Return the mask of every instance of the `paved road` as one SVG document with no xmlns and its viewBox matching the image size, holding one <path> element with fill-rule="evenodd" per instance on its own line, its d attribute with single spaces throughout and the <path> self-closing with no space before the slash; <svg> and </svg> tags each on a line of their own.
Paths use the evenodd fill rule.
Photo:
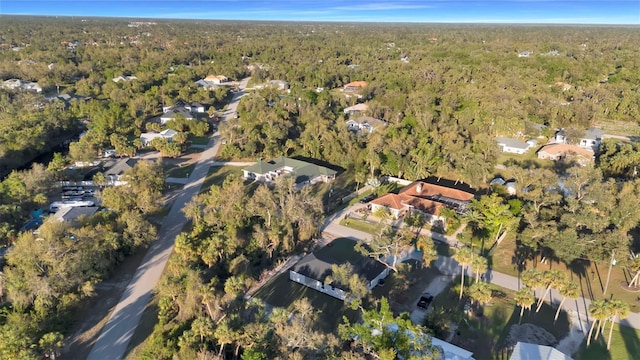
<svg viewBox="0 0 640 360">
<path fill-rule="evenodd" d="M 123 358 L 143 312 L 161 275 L 173 249 L 175 238 L 182 230 L 187 221 L 182 211 L 185 204 L 198 194 L 211 166 L 215 163 L 214 158 L 220 145 L 219 134 L 215 133 L 210 140 L 208 148 L 202 153 L 182 192 L 177 195 L 170 211 L 160 229 L 158 238 L 150 247 L 148 251 L 100 334 L 88 357 L 91 360 L 117 360 Z M 233 112 L 237 110 L 238 101 L 244 93 L 240 92 L 234 94 L 228 108 Z M 245 88 L 249 78 L 240 81 L 240 89 Z M 230 111 L 227 116 L 231 115 Z"/>
</svg>

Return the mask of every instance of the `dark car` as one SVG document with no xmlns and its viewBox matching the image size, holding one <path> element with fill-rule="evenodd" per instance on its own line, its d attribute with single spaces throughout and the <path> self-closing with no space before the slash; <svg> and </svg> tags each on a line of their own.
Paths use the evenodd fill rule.
<svg viewBox="0 0 640 360">
<path fill-rule="evenodd" d="M 423 309 L 427 309 L 433 299 L 433 296 L 427 293 L 428 294 L 423 294 L 420 298 L 417 304 L 417 306 Z"/>
<path fill-rule="evenodd" d="M 359 202 L 365 204 L 363 203 L 367 203 L 375 199 L 375 196 L 373 195 L 368 195 L 362 198 L 361 198 Z"/>
</svg>

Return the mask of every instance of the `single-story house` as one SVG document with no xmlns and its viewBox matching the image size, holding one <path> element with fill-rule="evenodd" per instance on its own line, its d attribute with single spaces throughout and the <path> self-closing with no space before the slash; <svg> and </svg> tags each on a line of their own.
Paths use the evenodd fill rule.
<svg viewBox="0 0 640 360">
<path fill-rule="evenodd" d="M 550 346 L 546 346 L 535 344 L 522 342 L 518 342 L 514 348 L 509 360 L 573 360 L 571 357 L 556 349 Z"/>
<path fill-rule="evenodd" d="M 356 118 L 350 119 L 346 122 L 348 130 L 355 131 L 359 131 L 371 133 L 377 128 L 386 126 L 386 122 L 382 120 L 371 117 L 363 116 Z"/>
<path fill-rule="evenodd" d="M 351 265 L 353 272 L 365 281 L 367 289 L 371 290 L 383 279 L 387 277 L 389 273 L 389 268 L 380 262 L 356 252 L 354 249 L 356 242 L 347 238 L 334 241 L 343 241 L 350 242 L 348 251 L 348 254 L 337 250 L 333 251 L 332 246 L 325 247 L 314 253 L 309 254 L 304 257 L 289 270 L 289 276 L 290 280 L 344 301 L 348 296 L 349 289 L 347 284 L 334 281 L 326 283 L 327 278 L 332 275 L 332 265 L 340 265 L 347 264 Z M 334 247 L 338 248 L 337 243 Z"/>
<path fill-rule="evenodd" d="M 131 81 L 139 79 L 135 76 L 119 76 L 118 77 L 111 79 L 115 82 L 126 81 Z"/>
<path fill-rule="evenodd" d="M 280 157 L 269 161 L 259 161 L 255 164 L 243 169 L 244 178 L 250 180 L 272 182 L 278 177 L 284 175 L 295 176 L 295 182 L 298 187 L 319 182 L 329 182 L 335 179 L 337 172 L 326 167 L 295 159 L 284 157 Z"/>
<path fill-rule="evenodd" d="M 268 82 L 269 86 L 270 86 L 274 87 L 280 90 L 285 90 L 289 89 L 289 83 L 285 81 L 281 80 L 271 80 Z"/>
<path fill-rule="evenodd" d="M 522 154 L 526 153 L 529 149 L 531 147 L 529 143 L 521 141 L 516 139 L 504 137 L 498 137 L 495 139 L 500 149 L 500 151 L 508 153 Z"/>
<path fill-rule="evenodd" d="M 368 85 L 366 81 L 355 81 L 345 84 L 343 87 L 343 91 L 346 92 L 355 92 L 359 91 Z"/>
<path fill-rule="evenodd" d="M 369 109 L 368 105 L 363 103 L 359 103 L 348 107 L 343 110 L 344 113 L 350 116 L 355 115 L 359 115 Z"/>
<path fill-rule="evenodd" d="M 441 203 L 427 199 L 403 194 L 397 194 L 389 193 L 375 199 L 370 202 L 372 212 L 374 212 L 381 208 L 385 209 L 390 212 L 393 218 L 397 219 L 404 214 L 410 213 L 409 214 L 418 212 L 424 215 L 428 223 L 432 225 L 442 225 L 445 223 L 445 219 L 440 216 L 440 210 L 444 205 Z"/>
<path fill-rule="evenodd" d="M 221 84 L 217 84 L 211 81 L 208 81 L 204 79 L 201 79 L 195 82 L 195 84 L 199 87 L 201 87 L 205 89 L 206 90 L 214 90 L 221 86 L 219 85 Z"/>
<path fill-rule="evenodd" d="M 166 129 L 159 133 L 153 132 L 143 133 L 139 136 L 143 146 L 149 146 L 152 141 L 158 138 L 166 139 L 168 142 L 172 142 L 174 137 L 178 132 L 172 129 Z"/>
<path fill-rule="evenodd" d="M 585 149 L 589 149 L 595 151 L 597 151 L 602 141 L 604 133 L 601 129 L 597 128 L 586 129 L 584 134 L 578 141 L 577 145 Z M 556 132 L 554 139 L 555 143 L 567 144 L 567 138 L 565 129 L 561 129 Z"/>
<path fill-rule="evenodd" d="M 594 152 L 579 146 L 560 143 L 556 143 L 554 144 L 548 144 L 544 146 L 538 151 L 537 156 L 540 159 L 546 159 L 554 161 L 558 161 L 566 158 L 570 158 L 574 157 L 583 159 L 583 161 L 588 160 L 593 160 Z"/>
<path fill-rule="evenodd" d="M 177 116 L 180 115 L 186 119 L 187 120 L 193 120 L 194 118 L 192 112 L 188 110 L 183 107 L 173 107 L 166 112 L 161 115 L 160 118 L 160 123 L 163 125 L 172 120 Z"/>
<path fill-rule="evenodd" d="M 435 177 L 430 177 L 421 181 L 417 181 L 408 185 L 399 191 L 400 194 L 426 199 L 440 203 L 452 208 L 459 212 L 465 211 L 467 206 L 475 196 L 476 191 L 468 185 L 462 182 L 443 179 Z"/>
<path fill-rule="evenodd" d="M 3 82 L 1 86 L 4 89 L 10 90 L 25 91 L 33 91 L 37 93 L 41 93 L 42 89 L 36 82 L 26 81 L 19 79 L 10 79 Z"/>
<path fill-rule="evenodd" d="M 86 206 L 82 207 L 78 206 L 72 207 L 62 207 L 58 210 L 55 213 L 52 217 L 55 221 L 64 222 L 75 223 L 81 217 L 89 217 L 95 214 L 99 209 L 99 207 L 93 206 Z"/>
<path fill-rule="evenodd" d="M 229 80 L 226 76 L 222 75 L 209 75 L 202 80 L 218 85 L 229 82 Z"/>
<path fill-rule="evenodd" d="M 180 100 L 179 100 L 172 106 L 163 106 L 163 113 L 166 113 L 172 110 L 177 109 L 184 109 L 194 114 L 201 113 L 205 113 L 206 111 L 205 106 L 197 102 L 190 103 Z"/>
<path fill-rule="evenodd" d="M 119 159 L 103 173 L 107 179 L 107 185 L 116 186 L 124 185 L 127 183 L 123 179 L 123 175 L 129 170 L 134 167 L 138 160 L 136 159 L 127 158 L 125 159 Z"/>
</svg>

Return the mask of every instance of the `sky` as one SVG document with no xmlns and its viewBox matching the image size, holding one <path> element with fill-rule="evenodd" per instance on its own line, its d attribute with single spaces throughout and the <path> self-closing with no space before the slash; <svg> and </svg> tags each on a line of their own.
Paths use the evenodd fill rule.
<svg viewBox="0 0 640 360">
<path fill-rule="evenodd" d="M 256 20 L 365 22 L 466 23 L 492 23 L 577 24 L 640 24 L 640 0 L 500 0 L 496 1 L 476 0 L 271 0 L 211 0 L 189 1 L 163 0 L 122 0 L 110 1 L 88 0 L 0 0 L 0 15 L 18 14 L 23 15 L 90 16 L 177 19 Z"/>
</svg>

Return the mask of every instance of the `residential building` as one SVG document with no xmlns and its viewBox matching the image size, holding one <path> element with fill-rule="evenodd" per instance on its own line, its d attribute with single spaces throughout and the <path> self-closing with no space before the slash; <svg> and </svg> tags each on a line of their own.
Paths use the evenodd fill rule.
<svg viewBox="0 0 640 360">
<path fill-rule="evenodd" d="M 195 118 L 192 112 L 183 107 L 174 107 L 171 108 L 160 116 L 160 124 L 164 125 L 178 116 L 182 116 L 187 120 L 192 120 Z"/>
<path fill-rule="evenodd" d="M 439 348 L 441 354 L 440 359 L 445 360 L 475 360 L 472 352 L 459 347 L 438 338 L 432 337 L 431 342 L 432 346 Z"/>
<path fill-rule="evenodd" d="M 579 162 L 584 163 L 593 159 L 594 155 L 593 150 L 587 149 L 576 145 L 572 145 L 561 143 L 555 143 L 553 144 L 548 144 L 544 146 L 538 151 L 537 156 L 540 159 L 546 159 L 554 161 L 559 161 L 568 158 L 573 158 L 578 159 Z"/>
<path fill-rule="evenodd" d="M 127 158 L 125 159 L 120 159 L 116 161 L 111 163 L 111 165 L 104 173 L 107 180 L 107 185 L 116 186 L 125 185 L 126 183 L 123 178 L 124 174 L 128 171 L 134 167 L 138 160 L 136 159 Z"/>
<path fill-rule="evenodd" d="M 369 109 L 368 105 L 363 103 L 359 103 L 352 106 L 350 106 L 344 109 L 343 112 L 349 116 L 358 115 L 360 115 Z"/>
<path fill-rule="evenodd" d="M 556 349 L 550 346 L 546 346 L 535 344 L 522 342 L 518 342 L 514 348 L 509 360 L 573 360 L 571 357 Z"/>
<path fill-rule="evenodd" d="M 602 141 L 604 133 L 601 129 L 597 128 L 586 129 L 582 136 L 578 140 L 576 144 L 582 148 L 591 150 L 597 152 Z M 565 129 L 561 129 L 556 132 L 554 139 L 554 142 L 557 143 L 567 144 L 567 137 Z"/>
<path fill-rule="evenodd" d="M 179 100 L 172 106 L 163 106 L 163 113 L 166 113 L 174 109 L 184 109 L 194 114 L 203 113 L 207 112 L 205 106 L 197 102 L 190 103 L 180 100 Z"/>
<path fill-rule="evenodd" d="M 380 262 L 356 252 L 354 249 L 356 242 L 350 239 L 343 238 L 335 241 L 342 242 L 348 242 L 347 246 L 343 246 L 335 245 L 336 250 L 332 249 L 334 245 L 330 244 L 314 253 L 309 254 L 304 257 L 289 270 L 289 276 L 290 280 L 341 300 L 347 299 L 349 295 L 349 289 L 348 285 L 337 281 L 326 282 L 332 274 L 332 266 L 348 264 L 351 266 L 353 273 L 358 275 L 365 282 L 367 289 L 371 290 L 383 279 L 387 277 L 389 273 L 389 268 Z"/>
<path fill-rule="evenodd" d="M 523 154 L 529 150 L 531 146 L 529 143 L 521 141 L 516 139 L 504 137 L 498 137 L 495 139 L 500 149 L 500 151 L 508 153 Z"/>
<path fill-rule="evenodd" d="M 175 135 L 179 134 L 177 131 L 170 129 L 166 129 L 159 133 L 153 132 L 143 133 L 139 136 L 143 146 L 149 146 L 153 140 L 160 138 L 169 141 L 167 142 L 172 142 Z"/>
<path fill-rule="evenodd" d="M 229 80 L 226 76 L 222 75 L 209 75 L 202 80 L 204 80 L 213 84 L 219 85 L 225 83 L 229 82 Z"/>
<path fill-rule="evenodd" d="M 89 217 L 95 214 L 99 209 L 99 207 L 93 206 L 74 206 L 70 207 L 63 207 L 59 208 L 52 217 L 55 220 L 61 222 L 66 222 L 75 224 L 82 217 Z"/>
<path fill-rule="evenodd" d="M 268 83 L 268 85 L 276 88 L 279 90 L 288 90 L 289 88 L 289 83 L 285 81 L 281 80 L 270 80 Z"/>
<path fill-rule="evenodd" d="M 201 87 L 205 89 L 206 90 L 214 90 L 221 86 L 222 85 L 218 84 L 202 79 L 199 80 L 194 83 L 199 87 Z"/>
<path fill-rule="evenodd" d="M 351 119 L 346 122 L 348 130 L 355 131 L 361 131 L 367 133 L 372 133 L 376 128 L 380 128 L 386 126 L 386 122 L 382 120 L 371 117 L 363 116 Z"/>
<path fill-rule="evenodd" d="M 343 91 L 346 92 L 356 92 L 361 90 L 368 85 L 366 81 L 355 81 L 345 84 L 343 87 Z"/>
<path fill-rule="evenodd" d="M 112 79 L 113 81 L 117 83 L 121 81 L 125 81 L 127 82 L 139 79 L 135 76 L 119 76 L 117 77 Z"/>
<path fill-rule="evenodd" d="M 38 93 L 42 93 L 42 89 L 36 82 L 26 81 L 19 79 L 10 79 L 3 82 L 1 86 L 3 89 L 21 91 L 30 91 Z"/>
<path fill-rule="evenodd" d="M 249 180 L 268 182 L 276 181 L 274 180 L 281 176 L 293 176 L 297 187 L 302 187 L 309 184 L 313 184 L 319 182 L 329 182 L 335 179 L 337 172 L 329 168 L 304 161 L 285 157 L 281 157 L 268 161 L 259 161 L 255 164 L 243 169 L 244 177 Z"/>
</svg>

